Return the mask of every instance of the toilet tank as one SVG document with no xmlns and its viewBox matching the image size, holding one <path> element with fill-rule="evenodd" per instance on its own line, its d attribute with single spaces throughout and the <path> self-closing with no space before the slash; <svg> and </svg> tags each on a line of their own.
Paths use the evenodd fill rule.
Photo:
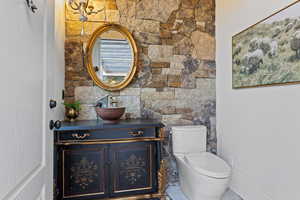
<svg viewBox="0 0 300 200">
<path fill-rule="evenodd" d="M 205 152 L 206 150 L 207 129 L 205 126 L 200 126 L 197 125 L 193 126 L 178 126 L 172 127 L 172 133 L 173 149 L 173 153 L 175 154 L 190 153 L 196 153 Z"/>
</svg>

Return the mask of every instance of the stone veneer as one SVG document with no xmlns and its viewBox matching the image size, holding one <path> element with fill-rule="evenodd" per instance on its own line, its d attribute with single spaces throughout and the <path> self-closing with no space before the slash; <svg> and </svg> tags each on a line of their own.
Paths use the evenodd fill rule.
<svg viewBox="0 0 300 200">
<path fill-rule="evenodd" d="M 107 94 L 118 96 L 121 103 L 127 107 L 127 117 L 136 118 L 153 118 L 161 120 L 169 127 L 173 125 L 183 125 L 202 124 L 208 127 L 208 151 L 216 153 L 216 119 L 215 74 L 216 70 L 215 55 L 215 0 L 117 0 L 119 12 L 114 14 L 110 20 L 127 27 L 132 33 L 138 45 L 139 53 L 139 63 L 137 75 L 129 87 L 119 92 L 107 92 L 94 85 L 87 72 L 82 54 L 87 37 L 102 24 L 98 22 L 89 22 L 84 24 L 86 35 L 80 38 L 81 26 L 79 22 L 66 20 L 66 32 L 65 55 L 66 66 L 65 83 L 65 101 L 79 100 L 83 104 L 79 119 L 95 119 L 96 115 L 92 106 L 98 98 Z M 170 147 L 165 150 L 169 152 Z"/>
</svg>

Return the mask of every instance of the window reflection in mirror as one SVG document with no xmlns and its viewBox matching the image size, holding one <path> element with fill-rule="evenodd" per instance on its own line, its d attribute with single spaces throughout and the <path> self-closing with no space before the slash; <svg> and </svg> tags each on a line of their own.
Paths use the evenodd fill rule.
<svg viewBox="0 0 300 200">
<path fill-rule="evenodd" d="M 99 35 L 94 46 L 93 51 L 92 57 L 94 69 L 97 76 L 100 80 L 108 85 L 115 85 L 121 82 L 126 79 L 131 70 L 133 63 L 133 56 L 132 49 L 130 43 L 124 35 L 119 32 L 115 30 L 109 30 Z"/>
</svg>

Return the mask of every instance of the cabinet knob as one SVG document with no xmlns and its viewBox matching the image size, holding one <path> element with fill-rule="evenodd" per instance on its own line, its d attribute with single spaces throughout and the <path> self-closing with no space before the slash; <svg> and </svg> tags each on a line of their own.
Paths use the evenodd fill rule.
<svg viewBox="0 0 300 200">
<path fill-rule="evenodd" d="M 137 131 L 135 132 L 129 132 L 129 133 L 131 136 L 136 137 L 143 136 L 144 134 L 144 132 L 142 131 Z"/>
<path fill-rule="evenodd" d="M 92 136 L 88 133 L 80 135 L 82 134 L 79 134 L 75 133 L 77 134 L 72 134 L 72 137 L 78 139 L 85 139 L 87 137 Z"/>
</svg>

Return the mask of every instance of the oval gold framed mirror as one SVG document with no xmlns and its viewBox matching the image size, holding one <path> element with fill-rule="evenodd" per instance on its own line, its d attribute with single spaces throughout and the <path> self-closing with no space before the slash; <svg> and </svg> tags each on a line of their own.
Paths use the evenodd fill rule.
<svg viewBox="0 0 300 200">
<path fill-rule="evenodd" d="M 92 35 L 88 43 L 87 48 L 87 68 L 88 72 L 96 85 L 106 90 L 113 91 L 121 90 L 127 86 L 132 80 L 136 72 L 138 59 L 137 56 L 138 54 L 136 42 L 130 32 L 124 27 L 120 25 L 114 24 L 105 24 L 97 29 Z"/>
</svg>

